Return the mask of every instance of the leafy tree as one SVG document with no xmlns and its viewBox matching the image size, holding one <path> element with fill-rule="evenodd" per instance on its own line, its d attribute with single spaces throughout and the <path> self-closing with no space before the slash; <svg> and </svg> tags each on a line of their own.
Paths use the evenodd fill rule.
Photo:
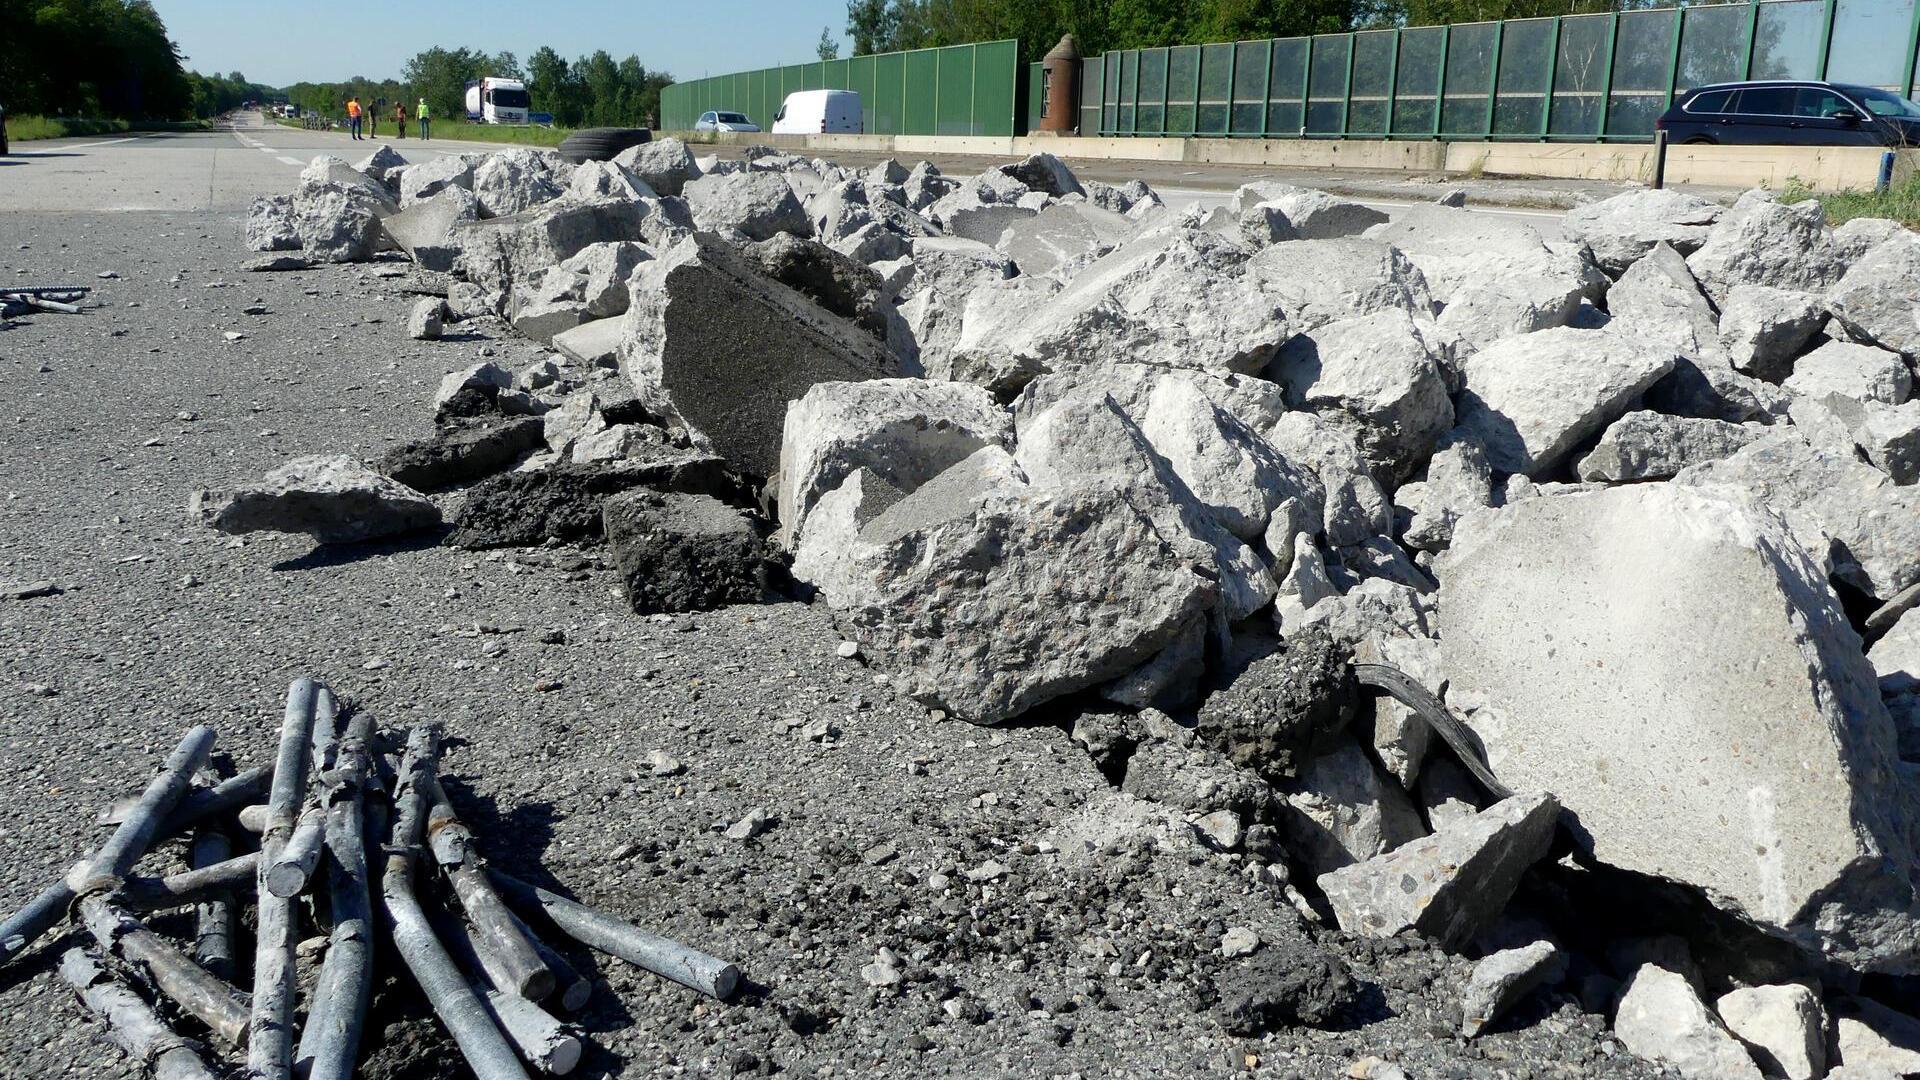
<svg viewBox="0 0 1920 1080">
<path fill-rule="evenodd" d="M 886 51 L 892 48 L 897 33 L 898 19 L 896 7 L 885 0 L 847 0 L 847 33 L 853 44 L 852 55 L 859 56 Z"/>
<path fill-rule="evenodd" d="M 839 58 L 839 42 L 832 37 L 830 28 L 823 27 L 816 48 L 817 58 L 822 61 L 835 60 Z"/>
</svg>

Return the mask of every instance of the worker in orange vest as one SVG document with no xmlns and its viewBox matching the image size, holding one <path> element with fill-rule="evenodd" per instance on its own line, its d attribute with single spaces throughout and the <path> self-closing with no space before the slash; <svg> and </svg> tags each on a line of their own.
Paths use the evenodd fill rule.
<svg viewBox="0 0 1920 1080">
<path fill-rule="evenodd" d="M 346 107 L 352 139 L 361 141 L 361 124 L 362 110 L 356 96 L 349 99 Z"/>
</svg>

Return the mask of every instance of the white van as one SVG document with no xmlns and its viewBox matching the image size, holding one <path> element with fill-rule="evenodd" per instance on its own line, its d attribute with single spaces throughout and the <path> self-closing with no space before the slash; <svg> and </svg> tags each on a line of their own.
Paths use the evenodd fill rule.
<svg viewBox="0 0 1920 1080">
<path fill-rule="evenodd" d="M 860 134 L 864 132 L 860 97 L 857 92 L 846 90 L 807 90 L 788 94 L 775 118 L 771 129 L 773 134 Z"/>
</svg>

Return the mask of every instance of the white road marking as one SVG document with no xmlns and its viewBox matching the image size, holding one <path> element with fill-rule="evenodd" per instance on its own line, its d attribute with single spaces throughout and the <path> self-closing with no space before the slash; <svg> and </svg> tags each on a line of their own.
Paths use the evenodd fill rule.
<svg viewBox="0 0 1920 1080">
<path fill-rule="evenodd" d="M 302 167 L 306 164 L 297 159 L 282 155 L 276 160 L 291 166 Z"/>
<path fill-rule="evenodd" d="M 43 156 L 71 151 L 136 141 L 146 136 L 136 135 L 130 137 L 99 142 L 62 146 L 55 149 L 41 152 L 26 151 L 18 152 L 14 156 Z"/>
</svg>

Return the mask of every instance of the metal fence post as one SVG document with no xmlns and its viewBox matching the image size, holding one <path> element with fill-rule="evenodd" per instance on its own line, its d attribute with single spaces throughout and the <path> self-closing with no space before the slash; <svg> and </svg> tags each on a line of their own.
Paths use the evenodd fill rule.
<svg viewBox="0 0 1920 1080">
<path fill-rule="evenodd" d="M 1163 87 L 1161 121 L 1161 132 L 1163 136 L 1169 132 L 1169 126 L 1168 119 L 1170 107 L 1171 63 L 1171 48 L 1163 48 Z"/>
<path fill-rule="evenodd" d="M 1494 22 L 1494 34 L 1488 90 L 1488 99 L 1485 111 L 1484 137 L 1490 140 L 1493 134 L 1496 108 L 1498 97 L 1498 87 L 1505 22 Z"/>
<path fill-rule="evenodd" d="M 1610 118 L 1612 82 L 1615 52 L 1617 48 L 1620 15 L 1617 11 L 1610 15 L 1605 59 L 1602 72 L 1602 93 L 1599 125 L 1596 137 L 1599 142 L 1606 141 Z"/>
<path fill-rule="evenodd" d="M 1355 58 L 1354 53 L 1357 42 L 1356 33 L 1347 32 L 1347 55 L 1345 67 L 1345 77 L 1343 90 L 1342 113 L 1339 136 L 1343 138 L 1350 136 L 1352 127 L 1351 120 L 1352 82 Z"/>
<path fill-rule="evenodd" d="M 937 48 L 933 50 L 935 62 L 935 70 L 933 103 L 934 107 L 932 122 L 932 134 L 938 135 L 940 131 L 940 93 L 942 58 L 943 49 Z"/>
<path fill-rule="evenodd" d="M 1237 74 L 1238 42 L 1229 47 L 1226 86 L 1225 114 L 1221 133 L 1230 137 L 1233 132 L 1233 107 Z"/>
<path fill-rule="evenodd" d="M 1559 49 L 1562 33 L 1562 17 L 1554 16 L 1550 44 L 1548 52 L 1548 62 L 1538 128 L 1539 137 L 1544 141 L 1549 138 L 1551 127 L 1551 111 L 1557 78 Z"/>
<path fill-rule="evenodd" d="M 1268 134 L 1271 96 L 1274 40 L 1269 38 L 1266 43 L 1263 87 L 1260 103 L 1260 133 L 1263 138 Z M 1920 5 L 1915 9 L 1920 12 Z"/>
<path fill-rule="evenodd" d="M 1442 25 L 1441 30 L 1441 46 L 1432 125 L 1432 135 L 1435 140 L 1439 139 L 1442 133 L 1450 51 L 1450 25 Z"/>
<path fill-rule="evenodd" d="M 971 44 L 971 61 L 969 95 L 969 120 L 968 129 L 970 135 L 978 135 L 976 102 L 977 104 L 978 44 Z M 1016 52 L 1015 61 L 1017 71 L 1018 60 Z"/>
<path fill-rule="evenodd" d="M 1684 32 L 1687 8 L 1677 6 L 1673 11 L 1674 26 L 1671 37 L 1669 62 L 1662 111 L 1671 106 L 1677 81 L 1682 49 L 1684 45 Z"/>
<path fill-rule="evenodd" d="M 1193 89 L 1192 96 L 1195 117 L 1184 134 L 1191 137 L 1201 134 L 1199 123 L 1203 78 L 1206 65 L 1206 51 L 1204 46 L 1192 46 L 1195 48 L 1194 61 Z"/>
<path fill-rule="evenodd" d="M 1310 34 L 1305 36 L 1305 52 L 1301 82 L 1301 97 L 1300 138 L 1304 139 L 1308 133 L 1309 97 L 1311 82 L 1311 73 L 1314 50 L 1314 36 Z"/>
<path fill-rule="evenodd" d="M 1911 97 L 1914 89 L 1913 75 L 1916 64 L 1920 64 L 1920 3 L 1916 3 L 1913 17 L 1910 27 L 1905 56 L 1905 66 L 1903 73 L 1902 85 L 1907 96 Z"/>
<path fill-rule="evenodd" d="M 1382 135 L 1384 140 L 1391 140 L 1394 131 L 1397 100 L 1398 57 L 1400 49 L 1402 31 L 1396 27 L 1393 31 L 1392 45 L 1387 82 L 1388 92 L 1384 128 Z"/>
<path fill-rule="evenodd" d="M 1758 22 L 1761 6 L 1759 0 L 1748 0 L 1749 9 L 1746 26 L 1747 31 L 1745 57 L 1741 78 L 1742 81 L 1751 81 L 1753 77 L 1753 62 L 1756 49 Z M 1920 20 L 1920 5 L 1916 5 L 1916 18 Z M 1920 21 L 1915 25 L 1920 28 Z"/>
<path fill-rule="evenodd" d="M 1826 80 L 1828 72 L 1831 37 L 1836 14 L 1836 0 L 1825 0 L 1821 39 L 1820 44 L 1818 80 Z"/>
</svg>

